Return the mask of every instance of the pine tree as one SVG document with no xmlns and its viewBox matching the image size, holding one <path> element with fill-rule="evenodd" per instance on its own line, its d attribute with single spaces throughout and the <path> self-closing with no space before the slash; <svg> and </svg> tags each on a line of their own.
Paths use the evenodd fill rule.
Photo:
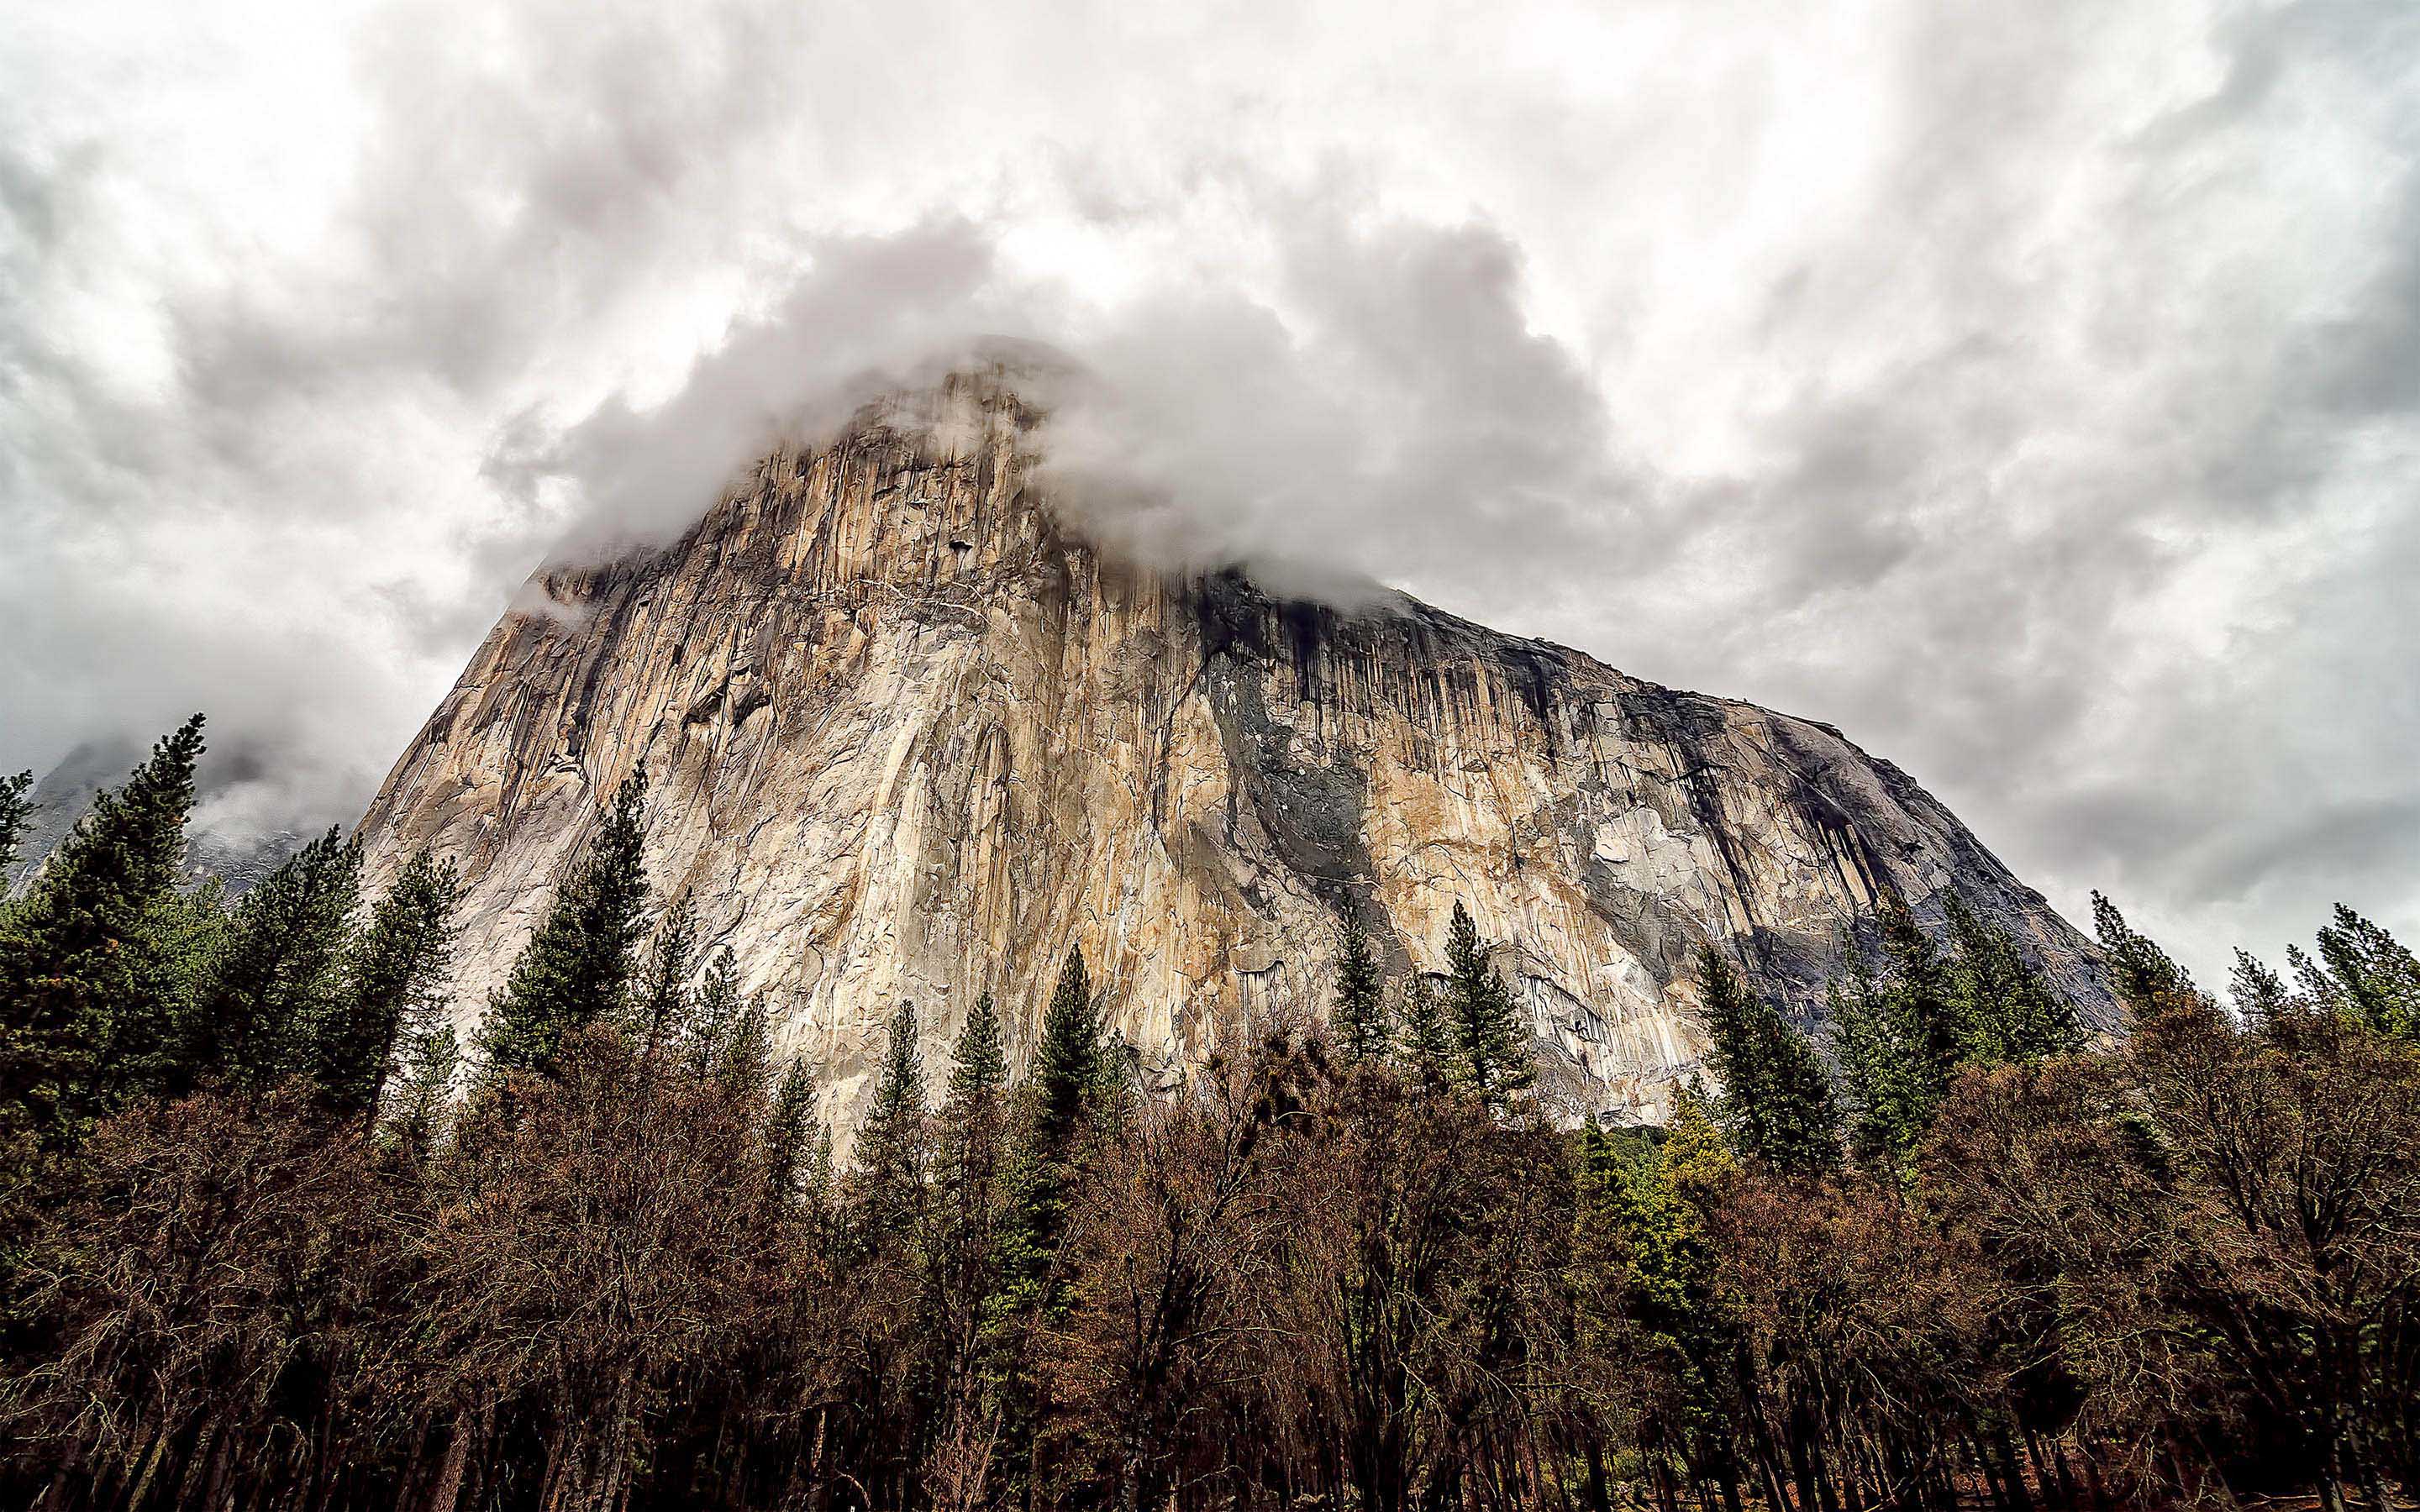
<svg viewBox="0 0 2420 1512">
<path fill-rule="evenodd" d="M 867 1119 L 860 1135 L 858 1156 L 871 1227 L 879 1235 L 896 1238 L 910 1231 L 923 1196 L 926 1128 L 925 1086 L 914 1005 L 902 1001 L 891 1019 L 885 1059 L 875 1088 Z"/>
<path fill-rule="evenodd" d="M 194 766 L 204 746 L 198 714 L 160 743 L 119 790 L 103 794 L 41 872 L 27 896 L 0 914 L 0 1183 L 21 1177 L 42 1156 L 69 1149 L 128 1093 L 155 1080 L 185 1004 L 177 995 L 180 975 L 159 935 L 160 911 L 173 901 L 184 847 L 184 826 L 194 801 Z"/>
<path fill-rule="evenodd" d="M 818 1091 L 812 1070 L 802 1056 L 788 1061 L 774 1097 L 766 1134 L 766 1164 L 768 1203 L 777 1213 L 791 1214 L 798 1210 L 813 1156 L 812 1139 Z"/>
<path fill-rule="evenodd" d="M 1408 978 L 1404 988 L 1400 1016 L 1400 1052 L 1403 1061 L 1419 1084 L 1432 1089 L 1443 1089 L 1452 1078 L 1455 1061 L 1455 1046 L 1452 1028 L 1434 982 L 1417 971 Z"/>
<path fill-rule="evenodd" d="M 1780 1172 L 1806 1176 L 1830 1167 L 1838 1158 L 1838 1119 L 1829 1078 L 1813 1048 L 1773 1005 L 1753 995 L 1737 973 L 1709 946 L 1700 949 L 1699 967 L 1715 1068 L 1725 1082 L 1721 1119 L 1741 1152 Z"/>
<path fill-rule="evenodd" d="M 492 999 L 477 1042 L 483 1072 L 492 1079 L 514 1072 L 551 1075 L 564 1036 L 580 1026 L 620 1012 L 634 972 L 636 948 L 643 933 L 646 887 L 644 860 L 644 767 L 627 779 L 593 835 L 583 858 Z"/>
<path fill-rule="evenodd" d="M 692 894 L 686 888 L 659 925 L 642 981 L 635 995 L 637 1037 L 643 1057 L 652 1060 L 659 1056 L 688 1017 L 690 979 L 694 968 L 697 945 L 697 917 Z"/>
<path fill-rule="evenodd" d="M 1448 979 L 1445 996 L 1447 1018 L 1454 1041 L 1458 1080 L 1476 1096 L 1495 1108 L 1534 1081 L 1533 1041 L 1508 989 L 1488 960 L 1488 951 L 1466 908 L 1457 902 L 1450 920 L 1447 949 Z"/>
<path fill-rule="evenodd" d="M 958 1036 L 939 1130 L 938 1170 L 940 1214 L 939 1232 L 945 1315 L 953 1335 L 944 1348 L 953 1369 L 962 1365 L 990 1278 L 988 1270 L 1003 1139 L 1003 1095 L 1007 1083 L 1007 1066 L 999 1018 L 989 993 L 980 995 Z"/>
<path fill-rule="evenodd" d="M 346 964 L 345 989 L 334 1011 L 322 1015 L 310 1028 L 305 1068 L 328 1107 L 340 1118 L 367 1119 L 377 1106 L 381 1089 L 394 1072 L 399 1047 L 432 1028 L 442 1014 L 456 933 L 454 916 L 460 893 L 459 875 L 451 861 L 442 864 L 425 848 L 406 862 L 353 942 Z"/>
<path fill-rule="evenodd" d="M 1345 915 L 1342 949 L 1339 959 L 1335 1000 L 1329 1019 L 1338 1050 L 1346 1060 L 1357 1063 L 1385 1058 L 1391 1047 L 1392 1027 L 1388 1019 L 1384 979 L 1367 935 L 1349 907 Z"/>
<path fill-rule="evenodd" d="M 2122 1005 L 2138 1016 L 2153 1013 L 2169 1001 L 2192 996 L 2196 992 L 2190 976 L 2153 941 L 2133 930 L 2108 898 L 2095 890 L 2091 895 L 2096 934 L 2102 949 L 2113 991 Z"/>
<path fill-rule="evenodd" d="M 399 1083 L 381 1121 L 387 1141 L 410 1160 L 419 1160 L 435 1149 L 442 1133 L 453 1084 L 462 1060 L 458 1041 L 451 1021 L 440 1016 L 407 1035 L 401 1046 Z"/>
<path fill-rule="evenodd" d="M 0 779 L 0 901 L 5 901 L 9 890 L 8 876 L 16 862 L 17 851 L 33 812 L 33 805 L 26 795 L 33 783 L 33 774 L 28 770 Z"/>
<path fill-rule="evenodd" d="M 760 1103 L 768 1092 L 772 1057 L 771 1008 L 765 992 L 749 995 L 737 1012 L 715 1067 L 716 1079 L 725 1098 L 741 1104 Z"/>
<path fill-rule="evenodd" d="M 2340 903 L 2334 908 L 2334 923 L 2318 931 L 2317 940 L 2329 980 L 2350 1014 L 2375 1032 L 2409 1039 L 2420 1039 L 2420 962 L 2388 932 Z"/>
<path fill-rule="evenodd" d="M 1085 1123 L 1088 1101 L 1100 1086 L 1101 1028 L 1094 1010 L 1090 980 L 1080 950 L 1072 948 L 1045 1015 L 1025 1090 L 1025 1112 L 993 1266 L 999 1287 L 987 1308 L 995 1324 L 1054 1309 L 1063 1294 L 1048 1286 L 1065 1223 L 1078 1142 Z"/>
<path fill-rule="evenodd" d="M 1907 1048 L 1920 1062 L 1925 1097 L 1936 1103 L 1969 1042 L 1970 1029 L 1962 1018 L 1956 974 L 1931 935 L 1916 922 L 1911 910 L 1897 894 L 1885 892 L 1876 907 L 1885 971 L 1880 984 L 1892 1000 L 1892 1015 L 1903 1032 L 1914 1036 Z"/>
<path fill-rule="evenodd" d="M 218 1077 L 237 1088 L 258 1093 L 308 1068 L 313 1037 L 342 1013 L 348 955 L 352 948 L 352 920 L 360 901 L 361 850 L 332 827 L 270 873 L 237 903 L 209 991 L 188 1036 L 184 1072 L 194 1078 Z"/>
<path fill-rule="evenodd" d="M 953 1109 L 995 1109 L 1007 1082 L 1007 1064 L 1000 1020 L 990 993 L 980 995 L 963 1027 L 954 1050 L 953 1068 L 947 1104 Z"/>
<path fill-rule="evenodd" d="M 2277 972 L 2240 947 L 2234 952 L 2235 965 L 2230 977 L 2229 996 L 2239 1016 L 2249 1028 L 2266 1031 L 2296 1014 L 2297 1000 Z"/>
<path fill-rule="evenodd" d="M 1952 1022 L 1959 1031 L 1959 1064 L 1999 1064 L 2069 1054 L 2082 1047 L 2082 1028 L 2073 1006 L 2053 990 L 2024 960 L 2009 932 L 1984 922 L 1954 892 L 1947 896 L 1946 915 L 1955 950 L 1951 972 Z"/>
<path fill-rule="evenodd" d="M 1907 1158 L 1929 1126 L 1934 1104 L 1931 1092 L 1933 1080 L 1924 1058 L 1920 1035 L 1899 1016 L 1897 1000 L 1859 966 L 1842 982 L 1835 980 L 1827 991 L 1827 1020 L 1832 1024 L 1843 1093 L 1850 1111 L 1853 1142 L 1860 1160 L 1900 1174 Z"/>
<path fill-rule="evenodd" d="M 672 1038 L 679 1044 L 685 1064 L 692 1076 L 706 1077 L 720 1063 L 745 1010 L 735 955 L 727 946 L 719 949 L 709 960 L 706 971 L 696 992 L 686 998 L 684 1022 L 679 1023 Z"/>
</svg>

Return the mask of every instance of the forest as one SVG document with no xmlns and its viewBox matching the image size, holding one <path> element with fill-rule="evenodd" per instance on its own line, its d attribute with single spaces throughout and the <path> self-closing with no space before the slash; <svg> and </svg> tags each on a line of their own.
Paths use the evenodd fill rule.
<svg viewBox="0 0 2420 1512">
<path fill-rule="evenodd" d="M 647 877 L 644 773 L 621 787 L 467 1041 L 447 1000 L 458 883 L 445 857 L 421 855 L 373 898 L 356 847 L 331 831 L 236 900 L 182 873 L 202 721 L 164 737 L 0 913 L 0 1506 L 54 1509 L 588 1509 L 1357 1508 L 1372 1512 L 1943 1512 L 2255 1504 L 2391 1508 L 2420 1478 L 2420 964 L 2382 929 L 2344 907 L 2278 970 L 2243 953 L 2223 993 L 2207 990 L 2102 898 L 2093 921 L 2124 1026 L 2086 1022 L 1992 925 L 1947 898 L 1937 929 L 1885 898 L 1818 1021 L 1759 999 L 1714 944 L 1695 959 L 1715 1073 L 1664 1128 L 1567 1127 L 1537 1096 L 1528 1023 L 1459 909 L 1439 972 L 1392 980 L 1350 912 L 1334 998 L 1243 1029 L 1173 1092 L 1145 1090 L 1080 956 L 1052 982 L 966 984 L 1047 1004 L 1028 1044 L 985 995 L 953 1043 L 923 1043 L 913 1011 L 896 1013 L 869 1110 L 836 1152 L 814 1067 L 776 1048 L 778 1011 Z M 26 781 L 0 782 L 0 860 L 23 831 Z"/>
</svg>

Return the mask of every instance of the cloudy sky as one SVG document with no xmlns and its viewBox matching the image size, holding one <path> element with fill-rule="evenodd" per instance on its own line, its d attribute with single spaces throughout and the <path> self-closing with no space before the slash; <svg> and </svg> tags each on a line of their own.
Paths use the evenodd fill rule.
<svg viewBox="0 0 2420 1512">
<path fill-rule="evenodd" d="M 677 531 L 741 454 L 869 372 L 904 372 L 984 332 L 1048 341 L 1100 380 L 1060 440 L 1130 548 L 1187 560 L 1242 559 L 1306 589 L 1376 578 L 1477 619 L 1577 645 L 1633 673 L 1826 718 L 1914 773 L 2075 918 L 2098 885 L 2214 978 L 2235 941 L 2273 953 L 2341 897 L 2412 936 L 2420 924 L 2420 9 L 2402 0 L 1940 5 L 1925 0 L 1435 5 L 821 3 L 25 3 L 0 32 L 0 768 L 44 767 L 81 739 L 157 731 L 198 706 L 249 774 L 217 800 L 219 823 L 350 818 L 534 563 L 573 543 Z"/>
</svg>

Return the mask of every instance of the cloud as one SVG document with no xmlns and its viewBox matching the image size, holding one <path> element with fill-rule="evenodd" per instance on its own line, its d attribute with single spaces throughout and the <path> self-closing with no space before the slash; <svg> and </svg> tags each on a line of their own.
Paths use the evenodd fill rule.
<svg viewBox="0 0 2420 1512">
<path fill-rule="evenodd" d="M 2335 896 L 2420 934 L 2412 576 L 2420 562 L 2420 17 L 2393 0 L 1947 10 L 1912 0 L 1807 0 L 1744 14 L 1685 4 L 1222 8 L 1217 18 L 1067 2 L 1015 14 L 949 0 L 858 8 L 513 3 L 96 8 L 41 17 L 0 47 L 0 764 L 45 764 L 82 738 L 152 734 L 194 704 L 282 779 L 247 788 L 246 812 L 289 805 L 302 825 L 349 816 L 538 560 L 675 533 L 771 435 L 826 423 L 878 379 L 923 371 L 992 335 L 1045 342 L 1070 361 L 1051 430 L 1052 483 L 1121 549 L 1189 564 L 1241 561 L 1287 588 L 1351 597 L 1381 582 L 1652 677 L 1828 718 L 1915 773 L 2072 915 L 2096 885 L 2214 975 L 2227 946 L 2305 935 Z"/>
</svg>

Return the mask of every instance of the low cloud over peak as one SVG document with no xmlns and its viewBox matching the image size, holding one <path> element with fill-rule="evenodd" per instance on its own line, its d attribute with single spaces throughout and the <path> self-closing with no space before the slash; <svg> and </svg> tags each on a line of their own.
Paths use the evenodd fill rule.
<svg viewBox="0 0 2420 1512">
<path fill-rule="evenodd" d="M 2210 971 L 2236 939 L 2272 951 L 2341 896 L 2403 930 L 2420 929 L 2415 609 L 2420 482 L 2420 20 L 2391 0 L 2269 7 L 2046 5 L 1984 16 L 1899 0 L 1780 6 L 1750 26 L 1696 7 L 1252 8 L 1195 19 L 1053 7 L 1034 17 L 918 0 L 876 10 L 388 5 L 57 12 L 0 45 L 0 763 L 45 765 L 84 739 L 149 736 L 194 705 L 281 770 L 296 828 L 349 817 L 530 568 L 549 555 L 677 533 L 766 445 L 999 337 L 1047 344 L 1080 372 L 1050 421 L 1051 484 L 1123 550 L 1185 565 L 1240 562 L 1297 591 L 1395 585 L 1472 617 L 1576 644 L 1631 671 L 1823 717 L 1917 775 L 2071 914 L 2097 884 Z"/>
</svg>

